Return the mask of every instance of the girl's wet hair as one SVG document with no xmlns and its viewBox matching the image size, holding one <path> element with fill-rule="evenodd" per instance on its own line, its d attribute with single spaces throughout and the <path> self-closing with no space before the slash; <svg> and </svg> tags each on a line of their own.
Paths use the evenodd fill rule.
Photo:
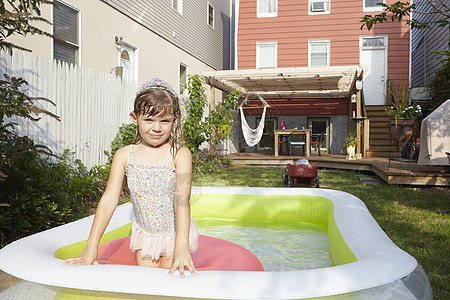
<svg viewBox="0 0 450 300">
<path fill-rule="evenodd" d="M 146 116 L 173 116 L 173 122 L 172 131 L 168 141 L 171 146 L 171 151 L 174 156 L 182 144 L 183 138 L 181 127 L 181 118 L 179 100 L 176 94 L 170 86 L 165 82 L 159 79 L 153 79 L 142 86 L 139 90 L 134 102 L 134 107 L 133 111 L 136 117 L 141 115 Z M 139 143 L 141 141 L 141 137 L 139 134 L 139 128 L 137 128 L 135 143 Z"/>
<path fill-rule="evenodd" d="M 167 115 L 172 115 L 176 118 L 179 117 L 180 111 L 178 100 L 173 94 L 163 89 L 157 88 L 151 88 L 141 92 L 136 96 L 133 110 L 136 116 L 142 115 L 146 116 Z"/>
</svg>

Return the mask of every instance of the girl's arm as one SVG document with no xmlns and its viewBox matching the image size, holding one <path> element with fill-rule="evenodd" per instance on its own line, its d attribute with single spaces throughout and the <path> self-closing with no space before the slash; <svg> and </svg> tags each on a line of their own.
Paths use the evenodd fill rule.
<svg viewBox="0 0 450 300">
<path fill-rule="evenodd" d="M 176 173 L 176 185 L 174 195 L 176 226 L 176 236 L 173 262 L 169 274 L 173 273 L 178 269 L 182 278 L 184 275 L 184 268 L 187 267 L 192 275 L 194 275 L 196 271 L 189 250 L 190 215 L 190 206 L 189 202 L 190 198 L 192 177 L 192 156 L 190 152 L 187 148 L 183 147 L 177 152 L 175 159 Z"/>
<path fill-rule="evenodd" d="M 98 264 L 97 258 L 98 252 L 98 246 L 101 238 L 109 222 L 116 207 L 117 207 L 122 188 L 123 181 L 125 173 L 125 169 L 129 153 L 128 147 L 125 147 L 118 150 L 114 156 L 111 166 L 110 176 L 105 191 L 100 200 L 96 211 L 93 224 L 88 238 L 86 247 L 78 257 L 66 259 L 63 263 L 66 265 L 83 265 Z"/>
</svg>

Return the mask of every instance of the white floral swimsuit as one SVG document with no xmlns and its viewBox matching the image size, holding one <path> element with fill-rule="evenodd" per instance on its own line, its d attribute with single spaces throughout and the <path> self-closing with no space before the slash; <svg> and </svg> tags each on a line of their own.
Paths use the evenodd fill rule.
<svg viewBox="0 0 450 300">
<path fill-rule="evenodd" d="M 134 216 L 130 245 L 130 248 L 134 251 L 141 250 L 141 256 L 145 258 L 150 258 L 157 260 L 161 256 L 165 256 L 169 259 L 173 258 L 173 253 L 175 244 L 176 230 L 174 199 L 174 193 L 176 181 L 176 173 L 172 163 L 173 159 L 170 153 L 166 164 L 162 165 L 145 165 L 134 163 L 133 144 L 130 147 L 130 162 L 126 169 L 127 180 L 133 206 Z M 194 252 L 198 246 L 198 231 L 195 223 L 191 216 L 190 232 L 189 235 L 189 251 Z"/>
</svg>

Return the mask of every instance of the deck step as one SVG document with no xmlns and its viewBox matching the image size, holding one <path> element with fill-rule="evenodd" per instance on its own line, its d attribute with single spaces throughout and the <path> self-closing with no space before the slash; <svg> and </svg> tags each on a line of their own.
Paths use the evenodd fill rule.
<svg viewBox="0 0 450 300">
<path fill-rule="evenodd" d="M 379 144 L 373 144 L 369 150 L 378 151 L 385 151 L 389 152 L 389 145 Z M 396 145 L 391 145 L 391 151 L 400 151 L 399 147 Z"/>
<path fill-rule="evenodd" d="M 370 125 L 369 150 L 365 152 L 367 156 L 372 157 L 389 157 L 389 142 L 390 136 L 388 124 L 389 124 L 390 120 L 385 110 L 388 107 L 384 105 L 377 105 L 373 106 L 371 105 L 366 107 L 367 116 L 370 121 Z M 391 156 L 399 154 L 398 146 L 396 144 L 391 146 Z"/>
<path fill-rule="evenodd" d="M 381 150 L 370 150 L 366 151 L 366 156 L 369 157 L 379 157 L 388 158 L 389 156 L 389 150 L 385 151 Z M 400 155 L 400 151 L 391 151 L 391 157 L 399 157 Z"/>
<path fill-rule="evenodd" d="M 386 142 L 386 137 L 384 137 L 376 138 L 371 135 L 370 138 L 369 143 L 370 141 L 370 146 L 384 146 L 388 148 L 389 148 L 389 137 L 388 137 Z M 396 142 L 394 144 L 394 141 L 391 145 L 391 148 L 396 149 L 398 148 L 398 146 Z"/>
</svg>

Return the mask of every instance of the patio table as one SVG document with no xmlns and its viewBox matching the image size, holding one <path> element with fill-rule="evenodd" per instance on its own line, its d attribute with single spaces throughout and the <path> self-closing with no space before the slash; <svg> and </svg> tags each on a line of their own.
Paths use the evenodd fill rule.
<svg viewBox="0 0 450 300">
<path fill-rule="evenodd" d="M 285 129 L 281 130 L 275 130 L 274 133 L 274 149 L 275 157 L 278 157 L 279 145 L 278 147 L 279 136 L 286 135 L 288 135 L 292 133 L 295 134 L 305 134 L 306 136 L 306 157 L 310 157 L 310 146 L 311 130 L 309 129 Z"/>
</svg>

